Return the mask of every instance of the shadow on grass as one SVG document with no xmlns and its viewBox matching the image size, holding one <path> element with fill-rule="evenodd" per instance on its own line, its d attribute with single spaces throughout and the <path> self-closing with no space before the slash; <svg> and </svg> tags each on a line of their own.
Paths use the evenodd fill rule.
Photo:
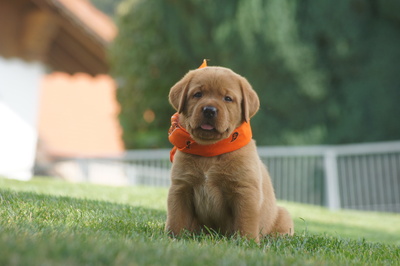
<svg viewBox="0 0 400 266">
<path fill-rule="evenodd" d="M 7 230 L 16 230 L 20 232 L 27 232 L 36 234 L 45 231 L 54 230 L 55 234 L 67 231 L 71 231 L 71 233 L 103 233 L 116 234 L 128 237 L 133 234 L 138 233 L 152 234 L 154 230 L 159 233 L 163 232 L 166 215 L 164 211 L 141 207 L 136 207 L 128 205 L 96 200 L 80 199 L 63 196 L 54 196 L 29 192 L 17 192 L 9 190 L 0 190 L 0 199 L 2 207 L 0 210 L 1 225 L 2 231 Z"/>
<path fill-rule="evenodd" d="M 166 216 L 165 211 L 143 207 L 135 207 L 127 204 L 113 203 L 107 201 L 86 199 L 64 196 L 56 196 L 32 192 L 18 192 L 11 190 L 0 190 L 0 200 L 2 207 L 0 211 L 1 223 L 5 229 L 10 226 L 18 226 L 18 230 L 29 230 L 33 232 L 47 228 L 61 228 L 82 231 L 105 232 L 122 235 L 128 237 L 133 234 L 160 235 L 164 234 L 164 227 Z M 400 241 L 397 236 L 389 231 L 384 231 L 377 229 L 326 221 L 313 221 L 295 218 L 295 230 L 297 235 L 312 234 L 324 234 L 341 238 L 349 238 L 357 240 L 365 239 L 369 241 L 400 245 Z"/>
<path fill-rule="evenodd" d="M 18 192 L 0 189 L 0 265 L 162 265 L 167 263 L 177 265 L 200 265 L 223 264 L 231 265 L 246 264 L 259 264 L 262 260 L 275 264 L 289 264 L 296 261 L 299 265 L 312 261 L 322 264 L 326 259 L 333 260 L 334 264 L 343 264 L 343 258 L 364 263 L 366 258 L 374 263 L 399 258 L 392 247 L 371 246 L 362 241 L 343 241 L 335 237 L 304 235 L 299 231 L 294 237 L 282 238 L 265 237 L 260 244 L 237 237 L 227 237 L 213 232 L 197 235 L 190 234 L 176 239 L 170 239 L 164 231 L 166 213 L 163 211 L 104 201 L 81 199 L 62 196 L 52 196 L 27 192 Z M 308 226 L 324 226 L 309 222 Z"/>
</svg>

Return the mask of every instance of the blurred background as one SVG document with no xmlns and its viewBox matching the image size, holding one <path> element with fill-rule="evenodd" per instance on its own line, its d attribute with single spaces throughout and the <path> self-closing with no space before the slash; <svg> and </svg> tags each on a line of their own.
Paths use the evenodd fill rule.
<svg viewBox="0 0 400 266">
<path fill-rule="evenodd" d="M 332 209 L 345 208 L 400 212 L 400 25 L 400 2 L 396 0 L 303 1 L 281 0 L 225 0 L 221 1 L 201 0 L 0 0 L 0 176 L 28 180 L 34 175 L 45 175 L 75 181 L 84 181 L 115 185 L 144 185 L 169 186 L 169 170 L 167 130 L 174 110 L 170 107 L 167 97 L 170 87 L 188 71 L 197 68 L 206 57 L 210 64 L 227 67 L 247 78 L 260 97 L 262 108 L 252 120 L 253 133 L 259 147 L 261 158 L 269 167 L 280 199 L 328 206 Z"/>
</svg>

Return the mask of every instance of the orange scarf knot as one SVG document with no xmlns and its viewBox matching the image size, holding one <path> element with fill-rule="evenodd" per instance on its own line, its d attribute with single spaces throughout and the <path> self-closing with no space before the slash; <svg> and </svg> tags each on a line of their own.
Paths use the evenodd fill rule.
<svg viewBox="0 0 400 266">
<path fill-rule="evenodd" d="M 187 153 L 207 157 L 211 157 L 223 154 L 237 150 L 245 146 L 251 141 L 252 137 L 252 133 L 251 128 L 249 123 L 244 122 L 237 128 L 233 132 L 229 137 L 218 142 L 213 144 L 207 145 L 201 145 L 197 143 L 193 140 L 188 132 L 180 125 L 179 120 L 179 114 L 175 113 L 171 118 L 171 126 L 168 133 L 169 135 L 169 140 L 174 146 L 170 153 L 170 161 L 173 162 L 174 156 L 177 150 Z"/>
</svg>

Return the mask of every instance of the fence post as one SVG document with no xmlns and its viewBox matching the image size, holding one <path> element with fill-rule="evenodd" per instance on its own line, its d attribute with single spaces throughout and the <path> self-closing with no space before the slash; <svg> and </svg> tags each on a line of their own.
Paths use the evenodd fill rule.
<svg viewBox="0 0 400 266">
<path fill-rule="evenodd" d="M 84 180 L 83 181 L 87 182 L 91 182 L 90 181 L 89 159 L 87 158 L 77 158 L 76 161 L 81 172 Z"/>
<path fill-rule="evenodd" d="M 330 210 L 338 210 L 341 206 L 339 189 L 338 170 L 337 159 L 337 155 L 334 149 L 329 149 L 325 151 L 324 156 L 325 183 L 325 189 L 327 197 L 326 196 L 327 201 L 327 205 Z"/>
</svg>

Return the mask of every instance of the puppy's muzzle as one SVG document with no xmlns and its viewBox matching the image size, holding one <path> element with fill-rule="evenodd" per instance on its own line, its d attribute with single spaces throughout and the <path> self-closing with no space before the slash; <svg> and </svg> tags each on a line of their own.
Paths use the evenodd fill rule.
<svg viewBox="0 0 400 266">
<path fill-rule="evenodd" d="M 204 117 L 209 119 L 214 118 L 216 117 L 218 112 L 217 108 L 216 108 L 212 106 L 207 106 L 203 108 L 203 115 Z"/>
</svg>

